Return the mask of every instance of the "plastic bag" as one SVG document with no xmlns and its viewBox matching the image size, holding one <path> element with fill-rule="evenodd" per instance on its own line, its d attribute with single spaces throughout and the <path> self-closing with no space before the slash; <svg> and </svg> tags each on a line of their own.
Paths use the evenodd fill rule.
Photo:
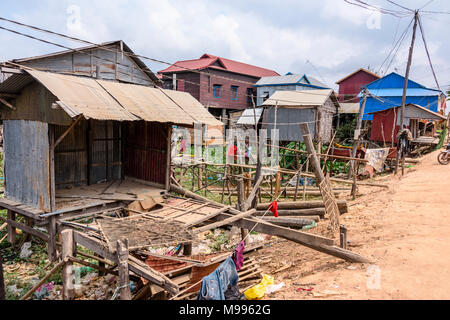
<svg viewBox="0 0 450 320">
<path fill-rule="evenodd" d="M 265 296 L 266 291 L 266 287 L 269 285 L 273 285 L 274 283 L 274 277 L 273 277 L 269 275 L 264 275 L 262 281 L 258 284 L 245 291 L 244 294 L 247 300 L 258 300 Z"/>
</svg>

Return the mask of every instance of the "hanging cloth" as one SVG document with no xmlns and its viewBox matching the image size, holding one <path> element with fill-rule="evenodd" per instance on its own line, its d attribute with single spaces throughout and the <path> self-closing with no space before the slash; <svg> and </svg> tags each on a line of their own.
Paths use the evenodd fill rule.
<svg viewBox="0 0 450 320">
<path fill-rule="evenodd" d="M 273 213 L 275 217 L 278 217 L 278 206 L 277 201 L 274 201 L 270 204 L 269 209 L 272 213 Z"/>
<path fill-rule="evenodd" d="M 245 248 L 244 241 L 241 241 L 237 246 L 234 252 L 233 253 L 232 258 L 236 266 L 236 271 L 242 270 L 241 269 L 244 263 L 244 252 Z"/>
</svg>

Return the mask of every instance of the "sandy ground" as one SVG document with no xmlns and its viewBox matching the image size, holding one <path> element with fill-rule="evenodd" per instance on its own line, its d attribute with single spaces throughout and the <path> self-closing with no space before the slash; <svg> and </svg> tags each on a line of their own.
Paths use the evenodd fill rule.
<svg viewBox="0 0 450 320">
<path fill-rule="evenodd" d="M 286 282 L 284 288 L 264 298 L 269 299 L 450 299 L 450 166 L 439 165 L 436 159 L 438 152 L 433 152 L 423 157 L 420 164 L 406 170 L 405 176 L 397 175 L 384 177 L 379 181 L 390 185 L 389 189 L 372 188 L 360 188 L 361 197 L 349 202 L 349 212 L 341 217 L 340 223 L 346 225 L 348 230 L 349 249 L 370 258 L 373 264 L 353 264 L 315 251 L 289 241 L 282 240 L 263 250 L 260 254 L 268 256 L 267 263 L 262 267 L 265 272 L 275 277 L 275 283 Z"/>
</svg>

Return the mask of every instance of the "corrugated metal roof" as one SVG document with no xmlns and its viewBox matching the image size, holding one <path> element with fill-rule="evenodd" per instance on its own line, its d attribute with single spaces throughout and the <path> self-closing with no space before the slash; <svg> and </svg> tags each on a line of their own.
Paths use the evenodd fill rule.
<svg viewBox="0 0 450 320">
<path fill-rule="evenodd" d="M 343 114 L 352 114 L 359 113 L 360 103 L 340 103 L 340 107 L 338 111 L 338 113 Z"/>
<path fill-rule="evenodd" d="M 223 125 L 223 123 L 217 120 L 194 98 L 189 93 L 171 90 L 167 90 L 131 84 L 126 84 L 109 81 L 98 80 L 102 87 L 108 92 L 126 109 L 135 116 L 147 121 L 170 122 L 180 124 L 192 125 L 194 123 L 201 123 L 211 125 Z"/>
<path fill-rule="evenodd" d="M 297 84 L 301 85 L 302 84 L 310 85 L 324 88 L 328 88 L 328 86 L 322 83 L 313 77 L 305 75 L 297 74 L 289 74 L 282 76 L 277 76 L 263 77 L 254 85 L 257 86 L 281 85 L 283 84 L 290 85 Z"/>
<path fill-rule="evenodd" d="M 369 89 L 370 93 L 376 96 L 383 97 L 403 96 L 403 88 L 387 88 L 385 89 Z M 440 92 L 428 89 L 422 88 L 408 88 L 406 94 L 406 96 L 439 96 Z M 362 96 L 361 92 L 358 96 L 358 98 Z"/>
<path fill-rule="evenodd" d="M 16 94 L 20 92 L 23 88 L 34 81 L 33 77 L 27 74 L 13 74 L 10 76 L 4 81 L 0 83 L 0 93 L 12 94 Z"/>
<path fill-rule="evenodd" d="M 405 108 L 416 108 L 423 111 L 431 116 L 427 119 L 431 120 L 436 120 L 434 119 L 441 120 L 445 120 L 448 118 L 447 117 L 428 109 L 416 104 L 407 104 L 406 103 Z M 384 112 L 391 109 L 397 109 L 402 107 L 400 106 L 395 106 L 397 107 L 393 107 L 382 110 L 377 111 L 369 113 L 370 114 L 375 114 L 380 112 Z M 425 121 L 425 118 L 421 118 L 424 119 Z"/>
<path fill-rule="evenodd" d="M 224 124 L 216 119 L 193 97 L 188 93 L 117 82 L 38 71 L 28 71 L 31 76 L 13 75 L 27 78 L 29 83 L 36 79 L 59 99 L 57 104 L 72 118 L 82 114 L 87 118 L 102 120 L 133 121 L 140 120 L 189 125 L 196 123 L 206 124 L 215 126 Z M 8 84 L 0 84 L 0 92 L 4 92 L 2 86 L 18 94 L 23 87 L 24 81 L 18 78 L 10 80 Z"/>
<path fill-rule="evenodd" d="M 237 122 L 238 125 L 255 125 L 255 115 L 256 117 L 256 123 L 258 123 L 263 112 L 264 108 L 257 108 L 253 109 L 245 109 L 241 116 Z"/>
<path fill-rule="evenodd" d="M 26 71 L 29 73 L 57 97 L 61 103 L 60 106 L 72 117 L 81 114 L 87 118 L 91 118 L 99 120 L 110 120 L 127 121 L 140 120 L 124 108 L 106 91 L 102 87 L 97 81 L 91 78 L 78 77 L 52 73 L 37 71 L 32 71 Z"/>
<path fill-rule="evenodd" d="M 277 91 L 264 102 L 262 106 L 273 106 L 278 104 L 278 106 L 290 106 L 294 107 L 305 106 L 319 106 L 323 105 L 326 101 L 332 94 L 333 90 L 329 89 L 318 89 L 316 90 L 288 91 Z"/>
</svg>

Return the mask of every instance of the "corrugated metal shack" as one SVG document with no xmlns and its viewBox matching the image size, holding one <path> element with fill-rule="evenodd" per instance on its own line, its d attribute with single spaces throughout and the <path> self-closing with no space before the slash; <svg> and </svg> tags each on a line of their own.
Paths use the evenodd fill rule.
<svg viewBox="0 0 450 320">
<path fill-rule="evenodd" d="M 13 75 L 0 84 L 0 94 L 6 94 L 15 98 L 8 102 L 9 106 L 2 105 L 0 114 L 4 124 L 5 198 L 0 202 L 0 206 L 9 210 L 8 219 L 19 228 L 27 228 L 14 221 L 17 212 L 51 228 L 49 218 L 59 214 L 78 210 L 79 199 L 84 199 L 82 212 L 88 207 L 117 205 L 117 198 L 99 202 L 92 199 L 103 199 L 100 192 L 86 194 L 87 187 L 96 186 L 98 190 L 107 189 L 116 180 L 136 181 L 143 187 L 169 190 L 171 128 L 173 124 L 192 126 L 196 123 L 214 125 L 222 125 L 200 103 L 187 93 L 139 85 L 31 70 L 27 70 Z M 49 235 L 38 234 L 45 239 L 53 242 L 54 234 L 49 230 Z M 62 202 L 57 199 L 66 197 L 65 190 L 70 190 L 69 200 Z M 129 184 L 124 184 L 122 188 L 131 188 Z M 30 228 L 32 232 L 37 233 L 36 229 Z M 12 233 L 10 241 L 15 240 Z"/>
<path fill-rule="evenodd" d="M 434 140 L 435 127 L 434 122 L 437 121 L 443 121 L 447 119 L 446 117 L 442 115 L 415 104 L 407 104 L 405 107 L 404 123 L 411 132 L 414 139 L 420 139 L 421 137 L 428 136 Z M 370 139 L 371 141 L 380 142 L 397 143 L 397 134 L 401 127 L 401 117 L 400 119 L 401 106 L 396 107 L 371 113 L 373 116 Z"/>
<path fill-rule="evenodd" d="M 263 119 L 263 128 L 270 130 L 275 128 L 279 130 L 279 141 L 292 141 L 303 142 L 303 137 L 299 125 L 300 123 L 305 122 L 309 123 L 310 131 L 316 141 L 320 138 L 323 143 L 329 143 L 332 137 L 333 119 L 334 115 L 338 112 L 339 104 L 337 97 L 333 90 L 329 89 L 321 90 L 285 91 L 277 91 L 268 99 L 262 104 L 265 109 Z"/>
</svg>

